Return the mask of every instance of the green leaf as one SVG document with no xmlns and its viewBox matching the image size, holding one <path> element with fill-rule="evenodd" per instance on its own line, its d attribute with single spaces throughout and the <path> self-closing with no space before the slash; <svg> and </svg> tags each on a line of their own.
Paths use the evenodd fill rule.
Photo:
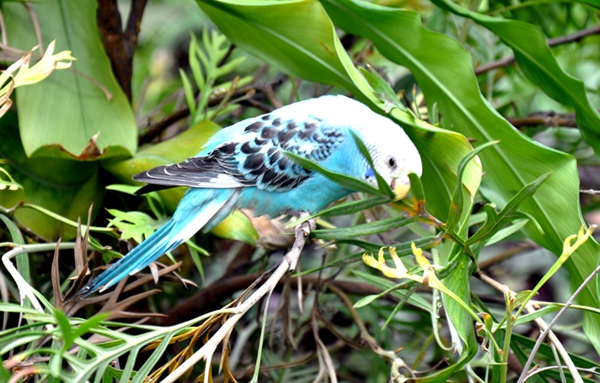
<svg viewBox="0 0 600 383">
<path fill-rule="evenodd" d="M 529 221 L 529 218 L 524 217 L 520 219 L 518 218 L 513 221 L 512 224 L 498 231 L 488 240 L 485 243 L 486 246 L 490 246 L 503 240 L 522 229 Z"/>
<path fill-rule="evenodd" d="M 372 207 L 380 205 L 389 202 L 389 198 L 376 196 L 374 197 L 364 199 L 337 204 L 323 210 L 318 213 L 318 216 L 323 217 L 330 217 L 353 214 L 359 212 L 363 211 Z"/>
<path fill-rule="evenodd" d="M 425 205 L 426 199 L 424 189 L 421 181 L 419 177 L 413 173 L 409 173 L 409 177 L 411 185 L 411 190 L 413 201 L 414 207 L 423 206 Z"/>
<path fill-rule="evenodd" d="M 393 108 L 397 108 L 402 111 L 409 112 L 409 109 L 405 107 L 399 99 L 398 96 L 391 87 L 381 76 L 378 72 L 369 65 L 368 65 L 366 70 L 360 66 L 359 69 L 374 91 L 375 96 L 384 103 L 384 108 L 385 113 L 389 113 Z"/>
<path fill-rule="evenodd" d="M 375 188 L 369 184 L 356 178 L 350 177 L 340 173 L 330 171 L 323 168 L 315 162 L 303 157 L 290 152 L 284 152 L 286 156 L 290 157 L 295 162 L 305 169 L 319 173 L 343 187 L 352 191 L 360 191 L 378 196 L 389 197 L 385 192 Z"/>
<path fill-rule="evenodd" d="M 108 190 L 112 190 L 117 191 L 131 195 L 135 195 L 135 194 L 140 188 L 141 187 L 131 185 L 117 184 L 107 185 L 106 188 Z"/>
<path fill-rule="evenodd" d="M 27 156 L 49 157 L 88 160 L 102 158 L 131 156 L 137 148 L 137 130 L 134 115 L 128 100 L 114 78 L 109 61 L 100 40 L 96 19 L 96 2 L 92 0 L 66 1 L 42 1 L 31 5 L 36 14 L 44 16 L 38 19 L 43 41 L 48 42 L 56 39 L 56 51 L 71 50 L 76 60 L 72 64 L 73 71 L 68 70 L 56 71 L 41 83 L 16 89 L 21 136 Z M 3 16 L 6 21 L 7 35 L 12 47 L 28 51 L 38 43 L 27 8 L 18 2 L 3 3 Z"/>
<path fill-rule="evenodd" d="M 326 14 L 317 2 L 309 1 L 283 1 L 277 2 L 236 0 L 220 1 L 198 0 L 200 7 L 232 42 L 254 55 L 272 64 L 285 72 L 311 81 L 338 85 L 358 93 L 355 84 L 349 77 L 344 64 L 338 57 L 345 53 Z"/>
<path fill-rule="evenodd" d="M 75 338 L 69 320 L 64 313 L 57 309 L 54 309 L 54 315 L 55 317 L 61 332 L 63 343 L 64 341 L 63 349 L 68 349 L 72 345 Z"/>
<path fill-rule="evenodd" d="M 0 214 L 0 218 L 6 226 L 9 232 L 12 242 L 20 245 L 25 244 L 23 236 L 21 232 L 18 228 L 16 224 L 7 216 L 3 214 Z M 27 283 L 31 283 L 31 271 L 29 259 L 29 255 L 27 253 L 16 255 L 17 269 L 23 278 Z M 25 303 L 28 307 L 31 304 L 29 300 L 26 300 Z"/>
<path fill-rule="evenodd" d="M 484 209 L 487 216 L 486 220 L 483 225 L 473 236 L 468 239 L 467 243 L 471 244 L 490 238 L 503 227 L 512 221 L 523 218 L 524 217 L 516 212 L 522 204 L 534 195 L 534 194 L 542 184 L 545 181 L 552 175 L 550 173 L 541 176 L 536 180 L 524 186 L 506 205 L 498 214 L 491 205 L 486 205 Z"/>
<path fill-rule="evenodd" d="M 543 236 L 532 222 L 526 225 L 524 229 L 533 240 L 557 254 L 561 254 L 563 239 L 578 231 L 582 223 L 579 204 L 579 185 L 575 158 L 568 155 L 545 147 L 522 136 L 483 99 L 473 72 L 471 56 L 459 43 L 449 37 L 427 30 L 421 25 L 418 14 L 413 11 L 388 8 L 362 2 L 354 2 L 347 0 L 322 0 L 324 5 L 337 25 L 351 33 L 371 39 L 381 53 L 391 60 L 411 70 L 425 94 L 429 106 L 436 104 L 442 116 L 441 124 L 458 131 L 478 143 L 500 140 L 498 144 L 481 153 L 480 158 L 487 173 L 483 179 L 482 190 L 486 197 L 502 209 L 518 190 L 545 174 L 553 172 L 553 176 L 540 187 L 534 196 L 522 205 L 521 210 L 535 218 L 544 231 Z M 600 259 L 600 245 L 589 240 L 566 263 L 570 273 L 571 287 L 576 288 L 595 269 Z M 600 317 L 585 313 L 584 330 L 597 349 L 600 350 Z M 595 281 L 584 289 L 579 299 L 582 304 L 600 308 L 600 300 Z M 431 189 L 423 177 L 426 190 L 434 190 L 437 194 L 441 188 Z"/>
<path fill-rule="evenodd" d="M 154 233 L 164 222 L 156 220 L 145 213 L 136 211 L 130 212 L 123 212 L 116 209 L 108 209 L 106 210 L 116 218 L 112 219 L 109 219 L 110 225 L 116 227 L 122 231 L 121 239 L 126 240 L 132 238 L 138 243 L 140 243 Z"/>
<path fill-rule="evenodd" d="M 395 285 L 395 283 L 385 278 L 378 276 L 371 275 L 360 271 L 354 270 L 353 273 L 360 278 L 366 282 L 379 288 L 383 290 L 387 290 L 393 288 Z M 412 294 L 408 299 L 408 303 L 409 303 L 433 315 L 431 304 L 418 294 Z M 407 291 L 398 290 L 393 290 L 389 293 L 403 300 Z"/>
<path fill-rule="evenodd" d="M 387 195 L 388 198 L 393 199 L 394 197 L 394 193 L 391 188 L 383 178 L 376 170 L 376 168 L 369 152 L 365 145 L 362 141 L 355 133 L 351 131 L 352 136 L 359 150 L 368 163 L 375 174 L 377 182 L 378 189 L 382 194 Z"/>
<path fill-rule="evenodd" d="M 210 231 L 212 233 L 220 237 L 228 239 L 232 239 L 242 241 L 254 246 L 258 238 L 258 234 L 249 218 L 243 213 L 239 211 L 235 211 L 227 217 L 227 218 Z"/>
<path fill-rule="evenodd" d="M 597 156 L 600 156 L 600 115 L 587 96 L 584 83 L 566 72 L 561 68 L 548 45 L 544 36 L 538 27 L 519 20 L 510 20 L 492 17 L 467 10 L 448 0 L 433 0 L 434 4 L 455 14 L 472 19 L 498 36 L 507 45 L 513 50 L 516 60 L 524 74 L 550 97 L 559 102 L 575 109 L 577 124 L 581 131 L 584 139 L 594 150 Z"/>
<path fill-rule="evenodd" d="M 0 190 L 17 191 L 18 189 L 22 189 L 22 186 L 15 182 L 14 180 L 6 170 L 2 168 L 0 168 Z M 6 180 L 4 179 L 2 178 L 6 178 Z"/>
<path fill-rule="evenodd" d="M 324 229 L 314 230 L 311 232 L 311 236 L 321 239 L 335 240 L 355 238 L 353 237 L 382 233 L 396 228 L 401 227 L 413 222 L 416 222 L 421 218 L 417 217 L 408 218 L 402 217 L 394 217 L 360 225 L 356 225 L 351 227 L 335 229 Z"/>
<path fill-rule="evenodd" d="M 0 190 L 0 206 L 6 209 L 16 208 L 14 217 L 18 223 L 28 228 L 41 237 L 51 241 L 61 237 L 65 239 L 75 238 L 77 228 L 56 221 L 47 215 L 24 206 L 16 206 L 22 203 L 28 203 L 41 206 L 59 215 L 76 222 L 79 217 L 86 217 L 90 205 L 94 204 L 93 217 L 100 207 L 104 192 L 98 174 L 98 163 L 67 160 L 55 158 L 27 158 L 19 138 L 19 133 L 17 129 L 18 122 L 15 114 L 8 112 L 0 121 L 0 154 L 9 164 L 5 166 L 13 177 L 23 188 L 16 191 Z"/>
<path fill-rule="evenodd" d="M 472 151 L 460 161 L 458 168 L 457 175 L 458 182 L 452 197 L 451 206 L 446 225 L 446 229 L 451 232 L 453 232 L 459 224 L 464 213 L 465 207 L 463 204 L 463 190 L 462 179 L 467 166 L 471 160 L 475 158 L 478 153 L 492 145 L 498 144 L 498 141 L 491 141 L 493 142 L 488 142 L 478 147 Z"/>
</svg>

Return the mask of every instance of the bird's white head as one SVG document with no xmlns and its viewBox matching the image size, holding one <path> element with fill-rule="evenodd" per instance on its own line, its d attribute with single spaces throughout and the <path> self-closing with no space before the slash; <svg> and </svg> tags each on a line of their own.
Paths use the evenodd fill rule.
<svg viewBox="0 0 600 383">
<path fill-rule="evenodd" d="M 421 158 L 415 146 L 401 127 L 389 119 L 374 112 L 365 105 L 353 99 L 341 95 L 336 96 L 328 95 L 286 106 L 287 113 L 293 111 L 299 115 L 308 114 L 324 119 L 330 125 L 348 128 L 358 135 L 366 146 L 374 162 L 375 169 L 385 180 L 394 192 L 396 200 L 404 198 L 410 189 L 408 174 L 415 173 L 420 177 L 422 173 L 422 165 Z M 361 175 L 363 180 L 377 187 L 375 173 L 365 159 Z"/>
<path fill-rule="evenodd" d="M 415 146 L 405 133 L 402 128 L 386 118 L 382 118 L 378 123 L 382 124 L 373 130 L 374 137 L 361 137 L 367 147 L 372 158 L 376 170 L 388 184 L 394 193 L 396 200 L 404 198 L 410 189 L 410 181 L 408 175 L 413 172 L 420 177 L 422 174 L 422 165 L 421 158 Z M 365 180 L 377 187 L 377 181 L 374 173 L 367 164 L 367 169 L 365 173 Z"/>
<path fill-rule="evenodd" d="M 374 112 L 366 106 L 358 101 L 341 96 L 329 97 L 326 103 L 321 103 L 322 107 L 338 110 L 337 117 L 346 121 L 337 121 L 341 124 L 352 126 L 353 130 L 365 144 L 373 160 L 376 170 L 386 181 L 394 193 L 396 200 L 404 198 L 410 189 L 409 173 L 415 173 L 420 177 L 422 173 L 422 163 L 418 150 L 401 127 L 389 119 Z M 375 174 L 365 160 L 365 167 L 364 180 L 378 187 Z M 338 112 L 343 109 L 343 113 Z M 332 104 L 327 106 L 328 102 Z"/>
</svg>

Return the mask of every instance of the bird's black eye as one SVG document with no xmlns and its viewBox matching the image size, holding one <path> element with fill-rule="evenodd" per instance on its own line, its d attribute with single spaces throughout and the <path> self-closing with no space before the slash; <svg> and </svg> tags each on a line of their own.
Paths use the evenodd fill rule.
<svg viewBox="0 0 600 383">
<path fill-rule="evenodd" d="M 390 157 L 388 161 L 390 167 L 394 167 L 396 164 L 395 158 L 394 157 Z"/>
</svg>

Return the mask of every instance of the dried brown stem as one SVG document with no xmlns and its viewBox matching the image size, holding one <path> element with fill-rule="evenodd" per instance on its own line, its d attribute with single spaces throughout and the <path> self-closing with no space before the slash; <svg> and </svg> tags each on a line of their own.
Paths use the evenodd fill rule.
<svg viewBox="0 0 600 383">
<path fill-rule="evenodd" d="M 161 326 L 171 326 L 196 317 L 198 313 L 206 312 L 220 308 L 220 302 L 229 297 L 236 292 L 246 288 L 261 275 L 260 272 L 241 276 L 233 276 L 229 278 L 219 280 L 209 286 L 204 288 L 185 302 L 175 307 L 167 313 L 167 317 L 161 321 Z M 365 283 L 336 280 L 332 280 L 327 283 L 328 287 L 334 286 L 347 294 L 362 296 L 381 294 L 382 290 L 374 286 Z M 302 282 L 304 286 L 316 285 L 322 283 L 318 276 L 302 276 Z M 381 298 L 395 304 L 400 301 L 390 293 Z M 299 278 L 290 278 L 290 287 L 294 289 L 298 289 Z M 277 284 L 281 286 L 284 282 Z"/>
</svg>

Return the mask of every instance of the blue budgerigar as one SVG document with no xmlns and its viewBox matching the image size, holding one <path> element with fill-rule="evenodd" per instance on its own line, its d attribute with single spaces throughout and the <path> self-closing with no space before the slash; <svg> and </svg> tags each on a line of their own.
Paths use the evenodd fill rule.
<svg viewBox="0 0 600 383">
<path fill-rule="evenodd" d="M 134 176 L 135 180 L 147 183 L 139 192 L 144 192 L 179 186 L 191 187 L 178 206 L 172 218 L 151 236 L 93 280 L 79 292 L 80 296 L 107 289 L 127 276 L 138 272 L 165 253 L 172 250 L 201 230 L 208 232 L 237 208 L 252 209 L 255 216 L 266 215 L 273 218 L 285 215 L 314 214 L 331 203 L 354 192 L 339 185 L 320 174 L 303 168 L 283 153 L 287 151 L 316 162 L 325 169 L 366 181 L 378 187 L 374 171 L 360 152 L 353 137 L 352 132 L 362 140 L 370 153 L 376 170 L 388 183 L 398 199 L 405 197 L 410 187 L 408 173 L 422 174 L 422 165 L 418 151 L 401 127 L 355 100 L 342 96 L 325 96 L 291 104 L 264 115 L 242 121 L 220 131 L 212 137 L 197 156 L 177 164 L 158 167 Z"/>
</svg>

